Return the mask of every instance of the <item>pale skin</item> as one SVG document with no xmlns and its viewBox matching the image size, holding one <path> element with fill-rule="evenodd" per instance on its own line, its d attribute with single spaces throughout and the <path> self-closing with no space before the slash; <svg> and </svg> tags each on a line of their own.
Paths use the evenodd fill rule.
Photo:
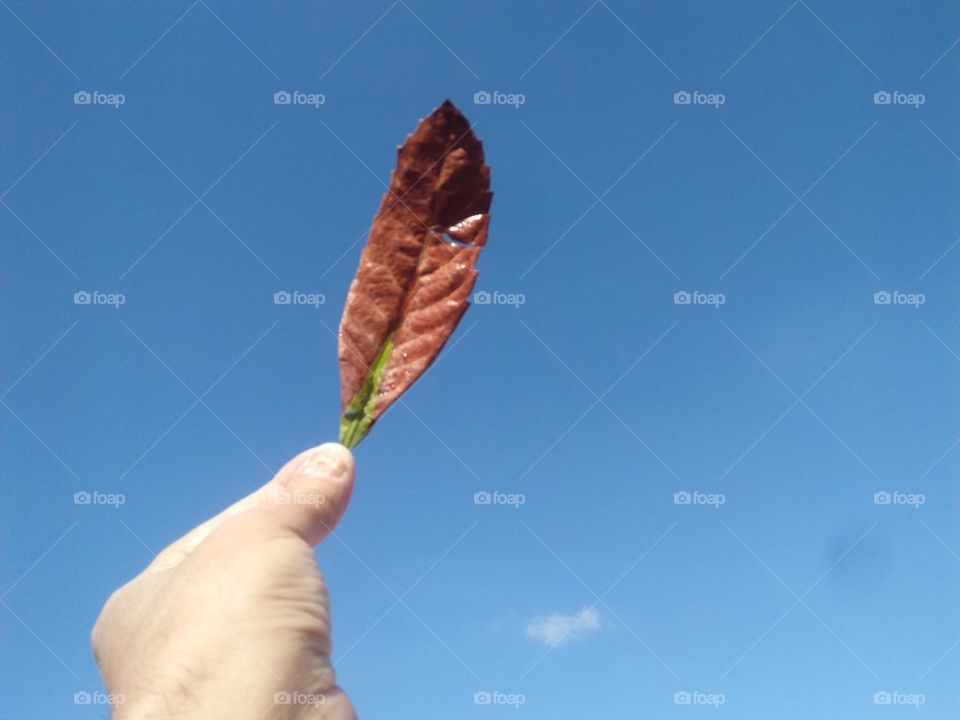
<svg viewBox="0 0 960 720">
<path fill-rule="evenodd" d="M 267 485 L 200 525 L 162 551 L 142 573 L 110 595 L 93 629 L 92 643 L 116 720 L 194 719 L 267 720 L 350 720 L 356 717 L 349 699 L 336 683 L 331 661 L 331 628 L 327 589 L 312 549 L 333 530 L 347 506 L 354 483 L 354 462 L 349 450 L 334 442 L 307 451 L 287 463 Z"/>
</svg>

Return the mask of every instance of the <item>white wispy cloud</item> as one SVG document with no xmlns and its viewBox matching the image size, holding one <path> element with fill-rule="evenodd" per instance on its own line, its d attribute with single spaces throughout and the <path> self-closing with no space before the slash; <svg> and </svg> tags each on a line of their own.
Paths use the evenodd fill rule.
<svg viewBox="0 0 960 720">
<path fill-rule="evenodd" d="M 529 638 L 539 641 L 549 646 L 565 643 L 573 639 L 583 637 L 599 630 L 600 626 L 600 618 L 596 610 L 592 608 L 584 608 L 579 613 L 573 614 L 556 613 L 544 616 L 536 616 L 527 623 L 526 633 Z"/>
</svg>

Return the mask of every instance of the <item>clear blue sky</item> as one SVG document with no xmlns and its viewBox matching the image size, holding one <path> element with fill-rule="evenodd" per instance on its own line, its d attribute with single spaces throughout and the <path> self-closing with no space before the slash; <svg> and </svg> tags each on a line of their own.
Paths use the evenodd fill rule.
<svg viewBox="0 0 960 720">
<path fill-rule="evenodd" d="M 957 717 L 960 622 L 959 284 L 960 8 L 948 2 L 594 2 L 452 4 L 419 0 L 343 3 L 112 2 L 56 4 L 5 0 L 0 7 L 3 302 L 0 616 L 3 718 L 104 716 L 105 707 L 74 705 L 74 693 L 102 690 L 88 646 L 88 631 L 105 597 L 177 536 L 266 480 L 287 458 L 336 434 L 339 393 L 334 332 L 363 237 L 393 165 L 395 147 L 421 116 L 448 96 L 474 121 L 493 169 L 493 219 L 477 290 L 523 295 L 523 306 L 474 305 L 449 351 L 358 447 L 358 491 L 337 535 L 317 551 L 331 586 L 338 675 L 364 717 L 752 717 L 802 718 Z M 880 692 L 923 694 L 923 707 L 886 708 L 873 701 Z M 321 307 L 274 305 L 280 290 L 324 294 Z M 720 709 L 675 704 L 677 692 L 723 694 Z M 475 692 L 523 694 L 521 708 L 474 704 Z M 323 105 L 274 105 L 274 92 L 323 93 Z M 473 504 L 480 491 L 524 494 L 523 506 Z M 523 105 L 473 104 L 478 91 L 524 94 Z M 722 506 L 674 504 L 681 491 L 722 495 Z M 73 303 L 83 291 L 123 295 L 123 306 Z M 123 505 L 73 503 L 83 492 L 122 493 Z M 73 103 L 81 91 L 123 95 L 123 105 Z M 723 305 L 674 304 L 683 291 L 722 295 Z M 881 491 L 922 496 L 923 505 L 873 503 Z M 673 102 L 681 91 L 723 95 L 720 105 Z M 875 293 L 896 291 L 891 304 L 874 304 Z"/>
</svg>

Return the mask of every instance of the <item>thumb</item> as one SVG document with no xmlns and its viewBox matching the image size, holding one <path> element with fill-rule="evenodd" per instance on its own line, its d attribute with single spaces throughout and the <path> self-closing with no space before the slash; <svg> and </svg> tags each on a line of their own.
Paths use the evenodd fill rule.
<svg viewBox="0 0 960 720">
<path fill-rule="evenodd" d="M 347 448 L 337 443 L 327 443 L 304 452 L 289 462 L 278 474 L 271 484 L 270 492 L 257 506 L 256 510 L 290 531 L 298 535 L 311 545 L 316 545 L 332 531 L 344 513 L 352 493 L 354 483 L 355 467 L 353 456 Z"/>
<path fill-rule="evenodd" d="M 354 462 L 351 452 L 338 443 L 328 443 L 303 452 L 287 463 L 270 482 L 195 528 L 162 551 L 147 568 L 147 572 L 160 572 L 177 566 L 225 522 L 249 512 L 266 513 L 269 520 L 298 535 L 314 546 L 323 539 L 337 523 L 344 512 L 352 492 L 354 477 Z"/>
</svg>

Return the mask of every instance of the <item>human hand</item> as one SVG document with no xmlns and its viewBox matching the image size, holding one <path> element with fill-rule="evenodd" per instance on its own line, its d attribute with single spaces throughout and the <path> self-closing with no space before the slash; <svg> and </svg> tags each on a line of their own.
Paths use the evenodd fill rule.
<svg viewBox="0 0 960 720">
<path fill-rule="evenodd" d="M 354 480 L 354 461 L 348 449 L 332 442 L 307 451 L 288 462 L 270 482 L 171 544 L 137 577 L 110 595 L 92 631 L 92 646 L 109 694 L 115 698 L 112 716 L 118 720 L 221 718 L 233 720 L 355 719 L 351 702 L 336 684 L 331 659 L 329 602 L 325 582 L 316 564 L 313 549 L 336 525 L 349 502 Z"/>
</svg>

